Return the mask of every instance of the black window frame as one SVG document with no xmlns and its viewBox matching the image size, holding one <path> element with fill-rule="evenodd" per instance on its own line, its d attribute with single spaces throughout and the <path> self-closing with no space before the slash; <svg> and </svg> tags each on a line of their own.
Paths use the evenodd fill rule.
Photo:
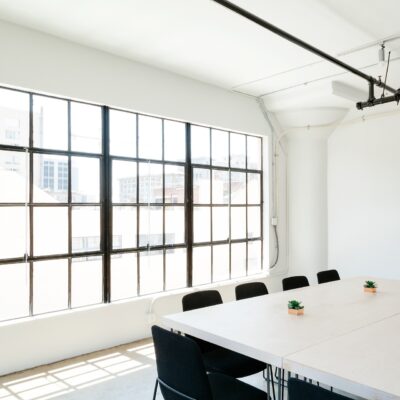
<svg viewBox="0 0 400 400">
<path fill-rule="evenodd" d="M 0 259 L 0 265 L 26 263 L 29 269 L 29 315 L 11 319 L 13 320 L 34 316 L 33 303 L 33 284 L 34 262 L 61 259 L 68 259 L 68 309 L 71 309 L 71 268 L 73 259 L 101 257 L 103 261 L 102 280 L 103 303 L 111 303 L 111 256 L 121 254 L 137 253 L 137 297 L 141 297 L 140 288 L 140 252 L 163 251 L 163 293 L 166 288 L 166 255 L 169 250 L 185 248 L 187 260 L 186 288 L 193 287 L 193 248 L 204 246 L 211 246 L 211 278 L 213 267 L 213 245 L 229 244 L 229 280 L 233 279 L 231 275 L 232 262 L 231 257 L 231 246 L 235 243 L 246 243 L 246 277 L 248 273 L 248 247 L 250 242 L 260 241 L 261 247 L 261 266 L 263 266 L 263 208 L 264 204 L 263 195 L 263 137 L 195 124 L 107 106 L 29 91 L 0 86 L 0 88 L 27 94 L 29 98 L 29 145 L 10 145 L 0 143 L 0 151 L 15 151 L 29 154 L 29 199 L 25 202 L 0 203 L 0 207 L 27 206 L 29 211 L 29 254 L 14 258 Z M 163 208 L 163 237 L 162 244 L 154 246 L 139 246 L 140 206 L 150 206 L 139 202 L 139 163 L 162 164 L 163 176 L 163 202 L 153 204 Z M 47 149 L 34 147 L 33 138 L 33 96 L 40 96 L 66 101 L 68 106 L 68 150 Z M 68 161 L 68 180 L 67 201 L 62 203 L 34 203 L 33 193 L 34 181 L 34 155 L 53 155 L 66 156 Z M 34 224 L 33 215 L 35 207 L 68 207 L 68 251 L 62 254 L 34 255 Z M 80 103 L 100 107 L 102 120 L 101 153 L 93 153 L 71 150 L 71 103 Z M 95 206 L 100 208 L 100 249 L 81 252 L 72 252 L 72 209 L 77 206 Z M 72 157 L 94 158 L 99 160 L 99 191 L 99 201 L 95 203 L 86 202 L 78 203 L 72 201 L 72 176 L 71 171 Z M 136 157 L 119 156 L 110 154 L 110 113 L 113 110 L 136 114 Z M 240 205 L 230 204 L 213 204 L 212 191 L 212 174 L 214 170 L 227 171 L 229 176 L 229 189 L 231 172 L 246 173 L 246 202 Z M 136 162 L 136 203 L 112 203 L 112 160 L 131 161 Z M 139 115 L 159 118 L 162 122 L 162 160 L 139 159 Z M 116 206 L 136 207 L 136 246 L 128 248 L 113 248 L 113 208 Z M 164 121 L 182 122 L 185 126 L 186 156 L 185 161 L 170 161 L 164 159 Z M 255 238 L 248 237 L 248 207 L 255 206 L 248 203 L 248 173 L 260 174 L 260 236 Z M 183 203 L 165 203 L 165 168 L 168 165 L 184 167 L 184 181 L 185 187 Z M 209 129 L 210 151 L 210 161 L 208 165 L 191 163 L 191 127 L 196 125 Z M 167 207 L 177 207 L 184 206 L 184 243 L 166 244 L 165 217 Z M 210 241 L 199 243 L 193 242 L 193 209 L 198 206 L 210 208 Z M 193 203 L 193 168 L 210 170 L 210 204 L 198 204 Z M 227 132 L 229 149 L 227 166 L 212 165 L 212 129 Z M 212 209 L 220 206 L 229 208 L 229 236 L 227 240 L 213 241 Z M 245 136 L 246 152 L 245 168 L 231 167 L 230 140 L 232 133 Z M 231 207 L 246 207 L 246 237 L 241 239 L 231 239 Z M 261 169 L 248 169 L 247 140 L 248 136 L 260 138 Z M 59 172 L 54 162 L 54 191 L 58 186 L 55 174 Z"/>
<path fill-rule="evenodd" d="M 247 137 L 257 137 L 259 136 L 237 132 L 229 131 L 222 129 L 215 129 L 219 131 L 225 131 L 228 135 L 228 144 L 229 148 L 228 155 L 228 166 L 212 165 L 213 156 L 212 143 L 212 127 L 207 127 L 209 130 L 209 141 L 210 157 L 209 164 L 199 163 L 190 163 L 191 174 L 193 174 L 193 168 L 202 169 L 210 171 L 210 203 L 191 203 L 192 211 L 192 220 L 193 218 L 193 207 L 205 207 L 210 209 L 210 241 L 195 243 L 191 237 L 192 248 L 201 247 L 210 247 L 211 251 L 211 282 L 203 284 L 206 285 L 222 282 L 219 280 L 213 282 L 214 268 L 214 246 L 222 245 L 226 244 L 229 245 L 229 277 L 225 282 L 236 278 L 232 277 L 232 263 L 231 256 L 232 252 L 231 245 L 238 243 L 246 243 L 246 276 L 248 276 L 249 269 L 248 246 L 249 242 L 255 242 L 259 241 L 261 244 L 261 266 L 263 266 L 264 253 L 263 248 L 263 207 L 264 203 L 263 196 L 263 140 L 260 136 L 261 170 L 252 169 L 248 169 Z M 229 215 L 229 236 L 227 240 L 213 240 L 213 207 L 228 207 Z M 229 182 L 229 186 L 228 203 L 213 203 L 213 171 L 223 171 L 228 172 Z M 245 136 L 245 168 L 231 167 L 231 134 L 240 135 Z M 237 207 L 245 207 L 246 213 L 246 238 L 236 239 L 232 239 L 231 234 L 231 227 L 232 223 L 231 210 Z M 231 187 L 231 172 L 245 173 L 246 178 L 245 182 L 246 190 L 246 199 L 244 203 L 236 204 L 231 204 L 231 198 L 232 194 Z M 249 230 L 248 227 L 248 207 L 260 207 L 260 237 L 248 237 Z M 253 204 L 248 202 L 248 174 L 260 174 L 260 200 L 259 204 Z M 191 274 L 191 279 L 189 287 L 193 287 L 193 278 Z M 206 127 L 197 124 L 188 124 L 190 125 Z M 190 268 L 192 274 L 193 270 L 191 262 Z"/>
</svg>

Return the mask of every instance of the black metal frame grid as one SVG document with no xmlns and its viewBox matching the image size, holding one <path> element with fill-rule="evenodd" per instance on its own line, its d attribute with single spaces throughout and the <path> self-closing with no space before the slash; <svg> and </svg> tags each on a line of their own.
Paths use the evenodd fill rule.
<svg viewBox="0 0 400 400">
<path fill-rule="evenodd" d="M 249 276 L 248 265 L 248 250 L 249 242 L 261 241 L 261 265 L 263 265 L 263 226 L 262 222 L 263 218 L 263 170 L 262 172 L 263 158 L 262 140 L 260 137 L 261 166 L 260 170 L 248 168 L 247 138 L 255 136 L 240 133 L 224 131 L 228 136 L 228 164 L 225 166 L 217 165 L 213 165 L 213 146 L 212 141 L 213 128 L 209 128 L 209 144 L 210 152 L 209 163 L 205 164 L 194 163 L 190 163 L 191 174 L 193 180 L 193 169 L 203 169 L 209 171 L 210 181 L 210 201 L 207 203 L 195 203 L 192 199 L 192 208 L 203 207 L 210 209 L 210 240 L 203 242 L 192 242 L 192 247 L 211 247 L 211 282 L 205 284 L 220 282 L 220 280 L 214 280 L 214 247 L 220 245 L 229 245 L 229 276 L 228 280 L 232 279 L 232 244 L 241 243 L 246 243 L 246 272 L 245 276 Z M 227 240 L 213 240 L 213 210 L 220 207 L 228 207 L 228 215 L 229 235 Z M 228 173 L 229 187 L 228 202 L 224 203 L 213 203 L 213 171 L 223 171 Z M 232 158 L 231 147 L 231 140 L 232 134 L 243 136 L 245 140 L 245 148 L 244 152 L 245 158 L 245 164 L 244 168 L 236 167 L 231 165 Z M 246 234 L 244 238 L 236 239 L 232 239 L 232 208 L 245 208 L 246 213 Z M 232 182 L 231 175 L 236 172 L 245 174 L 245 194 L 246 200 L 241 203 L 236 203 L 232 204 L 232 189 L 231 184 Z M 248 211 L 249 207 L 259 207 L 260 211 L 260 236 L 256 237 L 249 237 Z M 258 174 L 260 178 L 260 201 L 257 203 L 248 203 L 248 178 L 249 174 Z M 190 285 L 191 287 L 193 282 L 191 279 Z M 191 225 L 193 230 L 194 224 Z"/>
<path fill-rule="evenodd" d="M 175 161 L 165 160 L 165 132 L 164 127 L 165 121 L 171 121 L 173 120 L 159 118 L 161 121 L 161 159 L 147 159 L 139 157 L 140 148 L 139 135 L 139 117 L 148 115 L 125 111 L 135 116 L 136 122 L 136 145 L 135 154 L 131 156 L 122 156 L 113 154 L 109 156 L 109 169 L 111 177 L 109 182 L 110 188 L 109 196 L 111 207 L 109 219 L 111 222 L 110 238 L 113 238 L 112 220 L 114 207 L 134 207 L 136 210 L 136 246 L 132 247 L 116 248 L 111 247 L 109 252 L 110 256 L 118 254 L 137 253 L 136 277 L 137 275 L 137 295 L 141 296 L 140 279 L 141 268 L 140 263 L 140 254 L 163 251 L 163 287 L 161 291 L 166 291 L 166 258 L 168 250 L 176 249 L 187 248 L 188 238 L 187 206 L 188 202 L 187 161 Z M 125 161 L 134 163 L 136 166 L 136 201 L 132 202 L 112 202 L 112 171 L 113 161 Z M 162 209 L 162 243 L 155 245 L 142 245 L 140 242 L 140 210 L 147 207 L 154 207 Z M 157 165 L 162 167 L 162 202 L 143 202 L 141 198 L 140 187 L 140 168 L 146 165 L 150 168 L 150 165 Z M 183 177 L 185 186 L 184 201 L 177 203 L 170 203 L 165 201 L 165 166 L 173 166 L 180 167 L 184 169 Z M 166 210 L 171 207 L 183 207 L 185 225 L 184 242 L 173 244 L 166 243 Z M 111 272 L 109 276 L 110 297 L 111 302 Z M 185 140 L 187 135 L 187 124 L 182 123 L 185 128 Z M 110 108 L 109 112 L 122 110 Z M 110 139 L 113 134 L 110 132 Z M 154 118 L 158 117 L 149 116 Z"/>
<path fill-rule="evenodd" d="M 105 255 L 102 230 L 103 219 L 102 214 L 105 208 L 101 200 L 104 195 L 104 177 L 103 158 L 104 150 L 100 153 L 90 153 L 79 151 L 72 151 L 71 146 L 71 103 L 93 104 L 29 92 L 7 88 L 1 88 L 27 94 L 29 98 L 29 131 L 28 146 L 8 145 L 0 144 L 0 151 L 10 151 L 29 154 L 29 174 L 26 178 L 28 182 L 28 201 L 22 202 L 0 203 L 0 207 L 28 207 L 29 215 L 29 252 L 21 257 L 0 259 L 0 265 L 8 264 L 27 263 L 29 270 L 29 316 L 34 315 L 34 287 L 34 262 L 57 260 L 63 259 L 67 261 L 68 275 L 68 304 L 66 309 L 71 308 L 71 288 L 72 260 L 84 258 L 101 257 Z M 45 97 L 66 102 L 67 110 L 67 125 L 68 142 L 67 150 L 34 147 L 34 117 L 33 102 L 35 96 Z M 38 255 L 34 253 L 34 234 L 35 224 L 40 222 L 34 220 L 35 210 L 42 208 L 62 208 L 67 209 L 68 221 L 67 219 L 68 240 L 65 253 Z M 40 202 L 35 200 L 34 195 L 35 169 L 35 156 L 62 156 L 67 158 L 68 178 L 68 184 L 66 192 L 66 202 Z M 72 181 L 71 166 L 73 157 L 97 159 L 99 163 L 99 202 L 72 202 Z M 72 223 L 74 207 L 99 207 L 99 232 L 100 242 L 99 249 L 91 251 L 80 251 L 74 252 L 72 248 Z M 105 130 L 102 122 L 101 140 L 102 144 Z M 94 105 L 102 109 L 100 115 L 104 114 L 103 107 Z M 49 231 L 49 235 L 55 233 Z M 106 300 L 103 296 L 102 301 Z"/>
<path fill-rule="evenodd" d="M 130 112 L 136 119 L 136 153 L 131 157 L 110 154 L 110 114 L 112 110 L 128 112 L 95 104 L 4 87 L 0 89 L 14 90 L 29 95 L 29 146 L 19 146 L 0 144 L 0 151 L 29 152 L 29 198 L 27 203 L 1 203 L 0 207 L 20 206 L 29 208 L 29 254 L 16 258 L 0 259 L 0 266 L 6 264 L 27 263 L 29 267 L 29 315 L 33 315 L 33 284 L 34 262 L 61 259 L 68 259 L 68 308 L 71 308 L 71 266 L 73 258 L 94 257 L 103 257 L 103 303 L 111 302 L 111 256 L 121 254 L 137 253 L 137 295 L 141 296 L 140 285 L 140 254 L 155 251 L 163 251 L 163 286 L 162 291 L 166 290 L 166 254 L 168 250 L 185 248 L 187 252 L 187 287 L 193 286 L 193 247 L 214 246 L 220 244 L 229 244 L 229 280 L 231 276 L 231 244 L 236 243 L 246 243 L 246 276 L 248 267 L 248 243 L 252 241 L 261 241 L 261 264 L 263 260 L 263 223 L 260 224 L 260 237 L 248 238 L 248 217 L 247 208 L 253 206 L 247 202 L 248 173 L 260 174 L 260 202 L 261 222 L 263 217 L 263 171 L 248 169 L 247 148 L 245 155 L 245 168 L 236 168 L 231 166 L 231 157 L 229 148 L 229 164 L 225 167 L 212 165 L 212 128 L 206 127 L 210 133 L 210 161 L 208 165 L 191 163 L 191 123 L 185 123 L 186 157 L 185 161 L 170 161 L 164 159 L 164 122 L 173 120 L 159 118 L 162 122 L 162 156 L 160 160 L 139 158 L 139 115 L 153 117 L 142 113 Z M 34 147 L 33 136 L 33 99 L 35 95 L 67 101 L 68 107 L 68 150 L 45 149 Z M 67 203 L 35 203 L 33 198 L 34 178 L 34 158 L 36 154 L 59 155 L 68 157 L 68 188 Z M 35 207 L 68 207 L 68 253 L 45 255 L 34 255 L 34 211 Z M 90 153 L 71 150 L 71 102 L 93 105 L 101 107 L 102 127 L 102 153 Z M 99 203 L 72 203 L 71 158 L 75 156 L 99 159 L 100 164 Z M 98 251 L 72 252 L 72 209 L 76 206 L 95 206 L 100 208 L 100 247 Z M 227 171 L 230 178 L 231 172 L 241 172 L 246 174 L 246 203 L 239 204 L 212 204 L 212 170 Z M 115 160 L 136 162 L 136 203 L 112 203 L 112 164 Z M 136 246 L 128 248 L 113 248 L 113 207 L 136 207 Z M 162 166 L 163 172 L 162 186 L 163 203 L 139 203 L 139 163 L 157 164 Z M 162 207 L 163 223 L 163 243 L 155 246 L 139 246 L 140 220 L 140 208 L 150 206 Z M 165 168 L 168 165 L 184 167 L 184 203 L 165 203 Z M 168 207 L 184 207 L 185 243 L 166 244 L 165 233 L 165 212 Z M 193 204 L 193 171 L 194 167 L 210 170 L 210 204 Z M 198 207 L 210 207 L 210 241 L 201 243 L 193 243 L 193 208 Z M 229 239 L 222 241 L 212 241 L 212 208 L 229 206 Z M 246 207 L 246 238 L 231 240 L 231 207 Z M 260 137 L 261 149 L 261 167 L 263 164 L 262 139 Z M 230 144 L 231 132 L 227 132 Z M 246 138 L 252 135 L 240 134 Z"/>
</svg>

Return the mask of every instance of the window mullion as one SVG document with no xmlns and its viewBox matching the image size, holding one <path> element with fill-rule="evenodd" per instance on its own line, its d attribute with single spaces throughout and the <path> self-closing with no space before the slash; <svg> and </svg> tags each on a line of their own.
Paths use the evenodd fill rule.
<svg viewBox="0 0 400 400">
<path fill-rule="evenodd" d="M 33 261 L 32 261 L 34 241 L 33 234 L 33 226 L 34 222 L 33 217 L 33 172 L 33 155 L 32 151 L 29 151 L 30 154 L 29 159 L 29 228 L 30 232 L 29 238 L 30 242 L 29 251 L 30 256 L 29 267 L 29 315 L 32 316 L 33 314 Z M 31 93 L 29 96 L 29 146 L 30 150 L 33 146 L 33 96 Z"/>
<path fill-rule="evenodd" d="M 71 274 L 71 268 L 72 260 L 71 258 L 72 250 L 72 197 L 71 182 L 72 178 L 71 173 L 71 156 L 69 153 L 68 158 L 68 193 L 67 197 L 68 207 L 68 253 L 70 257 L 68 257 L 68 308 L 71 308 L 71 281 L 72 279 Z M 71 104 L 68 100 L 68 152 L 72 151 L 71 150 Z"/>
<path fill-rule="evenodd" d="M 102 212 L 101 228 L 102 240 L 103 262 L 103 301 L 106 303 L 110 302 L 111 296 L 110 290 L 111 286 L 111 274 L 110 267 L 112 234 L 111 189 L 111 162 L 109 148 L 109 107 L 102 107 L 102 115 L 103 119 L 102 128 L 102 135 L 103 149 L 101 189 L 102 199 Z"/>
<path fill-rule="evenodd" d="M 191 154 L 191 135 L 190 124 L 186 122 L 186 156 L 185 179 L 185 228 L 186 232 L 185 233 L 187 249 L 187 286 L 192 288 L 193 284 L 193 198 L 192 177 Z"/>
</svg>

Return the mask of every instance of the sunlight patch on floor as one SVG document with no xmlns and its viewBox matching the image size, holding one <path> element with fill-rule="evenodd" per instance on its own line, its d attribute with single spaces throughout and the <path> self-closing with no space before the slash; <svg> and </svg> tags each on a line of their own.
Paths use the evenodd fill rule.
<svg viewBox="0 0 400 400">
<path fill-rule="evenodd" d="M 155 355 L 152 343 L 148 341 L 135 343 L 122 346 L 94 353 L 53 364 L 6 376 L 0 378 L 0 400 L 45 400 L 58 397 L 120 377 L 135 373 L 154 366 Z"/>
</svg>

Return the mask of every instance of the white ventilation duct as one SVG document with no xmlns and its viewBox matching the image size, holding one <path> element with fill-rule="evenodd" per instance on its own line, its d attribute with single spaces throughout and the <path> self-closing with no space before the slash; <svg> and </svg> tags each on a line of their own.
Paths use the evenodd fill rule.
<svg viewBox="0 0 400 400">
<path fill-rule="evenodd" d="M 332 81 L 331 86 L 331 93 L 336 96 L 347 99 L 348 100 L 354 102 L 360 101 L 368 98 L 368 93 L 365 91 L 344 83 L 339 81 Z"/>
</svg>

